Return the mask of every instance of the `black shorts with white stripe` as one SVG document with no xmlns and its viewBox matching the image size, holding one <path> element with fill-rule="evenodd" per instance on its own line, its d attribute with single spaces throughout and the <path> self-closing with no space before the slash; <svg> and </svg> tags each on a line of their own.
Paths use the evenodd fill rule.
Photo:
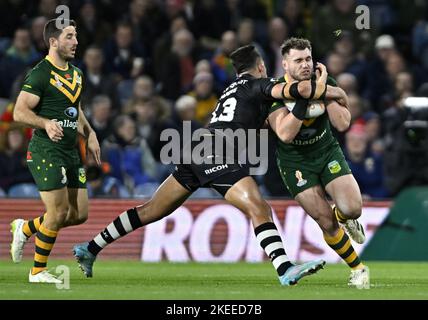
<svg viewBox="0 0 428 320">
<path fill-rule="evenodd" d="M 249 175 L 247 168 L 242 166 L 239 164 L 223 164 L 219 165 L 211 164 L 201 164 L 199 165 L 193 164 L 187 165 L 177 165 L 177 166 L 173 174 L 174 178 L 184 187 L 190 191 L 193 192 L 201 187 L 212 188 L 218 192 L 224 197 L 227 192 L 236 182 Z"/>
</svg>

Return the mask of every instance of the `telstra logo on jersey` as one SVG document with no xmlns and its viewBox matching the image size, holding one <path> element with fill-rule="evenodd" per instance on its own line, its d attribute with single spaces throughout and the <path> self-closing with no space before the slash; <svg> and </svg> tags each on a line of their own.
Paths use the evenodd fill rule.
<svg viewBox="0 0 428 320">
<path fill-rule="evenodd" d="M 76 118 L 78 113 L 77 109 L 74 107 L 69 107 L 64 111 L 65 115 L 66 115 L 71 118 Z"/>
</svg>

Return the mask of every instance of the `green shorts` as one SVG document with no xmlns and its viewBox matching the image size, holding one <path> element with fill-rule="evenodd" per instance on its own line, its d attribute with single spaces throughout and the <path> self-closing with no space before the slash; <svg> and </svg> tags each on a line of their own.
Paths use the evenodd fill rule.
<svg viewBox="0 0 428 320">
<path fill-rule="evenodd" d="M 335 178 L 352 173 L 345 159 L 342 151 L 339 145 L 336 145 L 323 151 L 316 155 L 305 156 L 304 160 L 299 161 L 277 157 L 277 164 L 283 181 L 291 195 L 294 197 L 299 193 L 314 186 L 319 185 L 324 187 Z"/>
<path fill-rule="evenodd" d="M 29 145 L 27 155 L 27 164 L 34 179 L 39 191 L 47 191 L 60 189 L 66 186 L 70 188 L 86 188 L 86 174 L 82 164 L 79 152 L 77 148 L 67 149 L 58 146 L 53 143 L 41 141 L 34 136 Z"/>
</svg>

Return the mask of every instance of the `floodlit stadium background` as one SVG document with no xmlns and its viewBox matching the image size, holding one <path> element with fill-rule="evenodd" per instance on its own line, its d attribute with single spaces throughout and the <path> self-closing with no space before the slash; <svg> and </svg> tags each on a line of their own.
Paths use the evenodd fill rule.
<svg viewBox="0 0 428 320">
<path fill-rule="evenodd" d="M 9 222 L 16 217 L 30 218 L 40 215 L 44 209 L 24 160 L 30 132 L 12 121 L 13 108 L 24 74 L 47 54 L 42 36 L 43 26 L 47 19 L 54 18 L 56 5 L 66 4 L 77 24 L 79 46 L 75 64 L 84 71 L 86 85 L 81 104 L 101 143 L 104 163 L 101 171 L 87 158 L 88 187 L 91 197 L 90 217 L 86 224 L 61 231 L 52 254 L 54 258 L 70 259 L 72 244 L 89 239 L 126 208 L 145 201 L 174 167 L 159 163 L 160 134 L 163 129 L 180 127 L 182 120 L 191 120 L 194 129 L 205 126 L 221 92 L 234 77 L 228 54 L 238 46 L 254 42 L 265 58 L 270 76 L 282 76 L 279 48 L 284 39 L 291 36 L 308 37 L 312 42 L 314 59 L 327 65 L 329 73 L 350 96 L 352 125 L 347 133 L 337 135 L 365 199 L 362 220 L 368 234 L 366 258 L 374 260 L 428 260 L 428 250 L 422 247 L 421 233 L 428 224 L 427 194 L 428 174 L 427 116 L 428 78 L 428 4 L 423 1 L 352 1 L 235 0 L 223 1 L 145 0 L 123 1 L 48 0 L 32 1 L 0 1 L 0 195 L 0 258 L 8 259 L 10 237 Z M 261 261 L 264 255 L 255 242 L 251 226 L 242 213 L 227 205 L 211 190 L 201 189 L 182 207 L 170 217 L 124 238 L 104 251 L 101 258 L 152 261 Z M 302 261 L 321 257 L 330 262 L 337 262 L 336 255 L 323 243 L 321 232 L 288 195 L 279 176 L 274 158 L 274 139 L 270 141 L 271 156 L 267 174 L 256 178 L 264 195 L 269 198 L 283 233 L 290 258 Z M 369 28 L 357 28 L 356 21 L 359 16 L 355 11 L 356 5 L 367 5 L 370 10 Z M 366 151 L 360 159 L 357 150 L 361 143 Z M 31 259 L 32 251 L 29 244 L 24 257 Z M 365 248 L 356 245 L 358 253 Z"/>
</svg>

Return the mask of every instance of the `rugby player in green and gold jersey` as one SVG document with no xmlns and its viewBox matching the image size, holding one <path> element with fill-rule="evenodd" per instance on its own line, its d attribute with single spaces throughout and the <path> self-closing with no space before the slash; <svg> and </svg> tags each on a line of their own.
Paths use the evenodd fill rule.
<svg viewBox="0 0 428 320">
<path fill-rule="evenodd" d="M 350 123 L 350 114 L 346 106 L 348 101 L 323 100 L 309 101 L 306 111 L 296 118 L 296 112 L 290 112 L 294 106 L 295 101 L 276 101 L 272 106 L 268 120 L 270 125 L 278 136 L 277 163 L 284 183 L 291 194 L 303 208 L 318 224 L 323 231 L 325 242 L 351 267 L 351 276 L 348 285 L 360 288 L 369 288 L 369 268 L 362 264 L 349 239 L 348 234 L 356 243 L 363 243 L 365 239 L 364 231 L 361 225 L 356 219 L 362 214 L 362 200 L 359 187 L 352 174 L 336 139 L 331 132 L 330 123 L 340 131 L 346 130 Z M 283 56 L 283 66 L 286 72 L 281 82 L 292 83 L 317 77 L 327 77 L 327 72 L 324 65 L 318 64 L 316 74 L 314 74 L 310 42 L 306 39 L 290 38 L 284 42 L 281 48 L 281 52 Z M 336 86 L 334 79 L 328 77 L 326 81 L 328 85 Z M 327 199 L 326 193 L 331 197 L 334 203 L 333 210 Z"/>
<path fill-rule="evenodd" d="M 46 214 L 31 221 L 17 219 L 12 222 L 13 241 L 11 247 L 11 255 L 15 263 L 22 259 L 23 245 L 32 234 L 36 233 L 34 265 L 29 274 L 29 282 L 40 283 L 61 283 L 61 281 L 47 271 L 47 261 L 60 229 L 72 225 L 77 225 L 85 222 L 88 216 L 88 199 L 85 173 L 77 146 L 78 133 L 83 135 L 87 141 L 88 150 L 92 153 L 96 162 L 100 165 L 100 148 L 95 133 L 90 126 L 82 111 L 80 104 L 83 82 L 82 72 L 69 62 L 74 58 L 78 42 L 75 21 L 52 19 L 46 23 L 44 30 L 44 39 L 50 49 L 48 55 L 29 72 L 26 77 L 14 109 L 14 120 L 35 128 L 27 153 L 27 163 L 40 192 L 40 196 L 46 208 Z"/>
</svg>

